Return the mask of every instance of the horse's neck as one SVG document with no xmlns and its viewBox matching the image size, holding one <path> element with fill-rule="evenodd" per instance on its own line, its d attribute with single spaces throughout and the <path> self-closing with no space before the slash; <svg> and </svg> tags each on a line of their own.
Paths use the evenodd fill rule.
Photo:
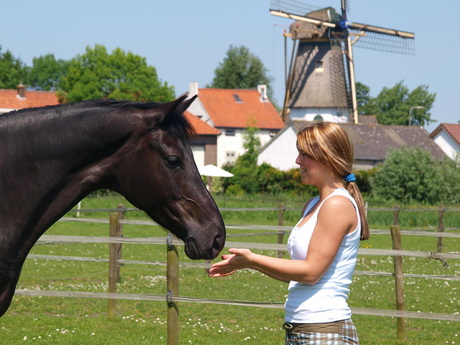
<svg viewBox="0 0 460 345">
<path fill-rule="evenodd" d="M 48 110 L 26 112 L 16 112 L 6 121 L 0 122 L 0 139 L 4 154 L 14 154 L 14 159 L 20 159 L 21 155 L 25 156 L 29 159 L 36 159 L 45 162 L 51 160 L 75 161 L 79 159 L 78 155 L 90 155 L 98 152 L 122 139 L 130 129 L 123 122 L 123 117 L 105 110 L 95 109 L 91 112 L 84 108 L 61 114 L 57 114 L 53 108 Z"/>
<path fill-rule="evenodd" d="M 80 114 L 76 112 L 62 117 L 31 114 L 25 112 L 23 118 L 18 118 L 22 113 L 17 113 L 9 118 L 0 125 L 0 158 L 1 164 L 0 194 L 9 193 L 7 200 L 32 199 L 37 203 L 58 193 L 62 188 L 67 188 L 69 183 L 77 184 L 82 182 L 84 174 L 80 171 L 108 155 L 121 146 L 128 130 L 124 124 L 117 124 L 117 121 L 108 121 L 109 113 L 103 112 L 99 115 L 92 115 L 84 112 Z M 10 208 L 15 206 L 6 206 L 0 199 L 0 205 Z M 77 189 L 74 193 L 80 193 Z"/>
</svg>

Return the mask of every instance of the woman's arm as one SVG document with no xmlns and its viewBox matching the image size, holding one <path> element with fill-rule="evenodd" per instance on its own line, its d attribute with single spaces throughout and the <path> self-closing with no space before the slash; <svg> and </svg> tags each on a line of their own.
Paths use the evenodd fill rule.
<svg viewBox="0 0 460 345">
<path fill-rule="evenodd" d="M 334 196 L 325 201 L 318 214 L 318 220 L 309 245 L 308 254 L 304 260 L 293 260 L 271 257 L 254 253 L 247 249 L 229 249 L 230 254 L 222 257 L 223 261 L 213 264 L 209 271 L 209 276 L 214 277 L 220 277 L 229 275 L 242 268 L 249 268 L 257 270 L 264 274 L 273 278 L 284 282 L 295 281 L 312 285 L 318 281 L 327 270 L 334 258 L 346 233 L 350 231 L 356 223 L 356 214 L 352 203 L 344 197 L 338 196 Z"/>
</svg>

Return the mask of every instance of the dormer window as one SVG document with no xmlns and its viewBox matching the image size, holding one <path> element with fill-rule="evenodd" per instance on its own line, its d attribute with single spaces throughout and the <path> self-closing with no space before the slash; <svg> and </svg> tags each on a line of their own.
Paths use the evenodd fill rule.
<svg viewBox="0 0 460 345">
<path fill-rule="evenodd" d="M 240 95 L 234 94 L 233 95 L 233 96 L 236 102 L 238 103 L 242 103 L 242 101 L 239 96 Z"/>
<path fill-rule="evenodd" d="M 316 61 L 315 64 L 315 71 L 320 72 L 324 71 L 323 70 L 323 61 L 319 60 L 321 61 Z"/>
</svg>

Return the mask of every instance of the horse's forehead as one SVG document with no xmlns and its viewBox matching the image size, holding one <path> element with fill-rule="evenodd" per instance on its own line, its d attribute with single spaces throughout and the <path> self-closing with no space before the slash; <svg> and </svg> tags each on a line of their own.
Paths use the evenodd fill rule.
<svg viewBox="0 0 460 345">
<path fill-rule="evenodd" d="M 180 137 L 179 137 L 172 132 L 167 130 L 162 129 L 158 129 L 151 132 L 151 144 L 161 149 L 176 149 L 186 151 L 186 149 L 189 145 L 187 141 Z"/>
</svg>

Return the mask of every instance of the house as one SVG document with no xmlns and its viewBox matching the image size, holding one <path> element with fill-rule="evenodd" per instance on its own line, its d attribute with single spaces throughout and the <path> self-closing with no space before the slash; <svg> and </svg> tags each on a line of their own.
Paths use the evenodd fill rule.
<svg viewBox="0 0 460 345">
<path fill-rule="evenodd" d="M 238 157 L 246 151 L 243 146 L 244 140 L 244 132 L 247 127 L 254 127 L 258 129 L 256 135 L 263 146 L 285 126 L 278 113 L 266 95 L 266 85 L 261 85 L 256 89 L 226 89 L 198 88 L 197 82 L 191 82 L 188 94 L 189 96 L 198 95 L 198 98 L 188 107 L 188 112 L 197 117 L 220 132 L 220 134 L 217 138 L 217 166 L 220 167 L 228 163 L 234 163 Z"/>
<path fill-rule="evenodd" d="M 217 138 L 221 132 L 203 121 L 199 118 L 186 111 L 185 116 L 194 129 L 195 135 L 191 137 L 190 143 L 197 166 L 203 166 L 211 164 L 216 166 L 217 162 Z"/>
<path fill-rule="evenodd" d="M 419 147 L 429 151 L 436 160 L 442 160 L 445 156 L 444 152 L 430 139 L 428 132 L 424 129 L 417 126 L 394 126 L 374 124 L 362 124 L 340 123 L 339 125 L 346 131 L 353 143 L 354 149 L 354 169 L 359 170 L 367 170 L 384 161 L 390 149 L 405 147 Z M 296 144 L 296 134 L 299 130 L 312 122 L 302 121 L 292 121 L 284 128 L 267 144 L 260 149 L 258 159 L 258 164 L 267 163 L 280 170 L 287 170 L 298 167 L 295 161 L 297 155 Z"/>
<path fill-rule="evenodd" d="M 36 91 L 26 90 L 25 85 L 19 84 L 16 89 L 0 89 L 0 114 L 6 113 L 15 110 L 26 108 L 47 106 L 51 105 L 55 105 L 59 104 L 58 98 L 55 91 Z"/>
<path fill-rule="evenodd" d="M 434 141 L 443 151 L 446 155 L 452 159 L 455 159 L 456 157 L 460 157 L 460 124 L 450 124 L 442 123 L 429 135 Z"/>
</svg>

